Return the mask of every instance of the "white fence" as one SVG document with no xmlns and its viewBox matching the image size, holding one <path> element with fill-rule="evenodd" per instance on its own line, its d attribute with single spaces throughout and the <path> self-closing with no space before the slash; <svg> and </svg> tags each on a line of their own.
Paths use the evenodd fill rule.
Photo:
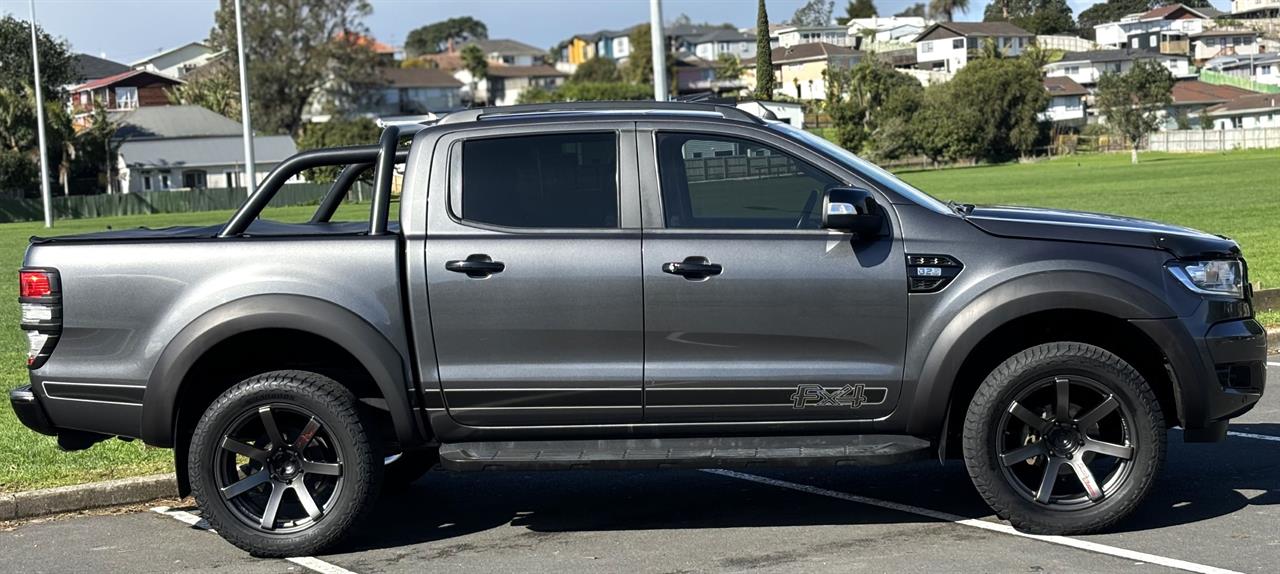
<svg viewBox="0 0 1280 574">
<path fill-rule="evenodd" d="M 1157 132 L 1149 136 L 1149 149 L 1153 151 L 1178 152 L 1217 152 L 1241 149 L 1265 149 L 1280 148 L 1280 128 L 1249 128 L 1247 129 L 1212 130 L 1173 130 Z"/>
<path fill-rule="evenodd" d="M 1048 35 L 1036 35 L 1036 43 L 1040 48 L 1045 49 L 1061 50 L 1068 52 L 1083 52 L 1097 49 L 1098 43 L 1086 39 L 1074 36 Z"/>
</svg>

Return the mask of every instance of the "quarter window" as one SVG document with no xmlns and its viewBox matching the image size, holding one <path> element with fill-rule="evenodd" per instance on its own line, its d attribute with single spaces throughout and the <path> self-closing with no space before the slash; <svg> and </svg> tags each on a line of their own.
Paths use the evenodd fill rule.
<svg viewBox="0 0 1280 574">
<path fill-rule="evenodd" d="M 822 192 L 838 183 L 835 178 L 773 147 L 745 139 L 677 133 L 660 133 L 657 137 L 659 172 L 666 228 L 717 229 L 819 229 Z"/>
<path fill-rule="evenodd" d="M 470 221 L 512 227 L 539 228 L 618 228 L 617 139 L 615 132 L 604 133 L 571 133 L 467 140 L 462 144 L 461 217 Z"/>
</svg>

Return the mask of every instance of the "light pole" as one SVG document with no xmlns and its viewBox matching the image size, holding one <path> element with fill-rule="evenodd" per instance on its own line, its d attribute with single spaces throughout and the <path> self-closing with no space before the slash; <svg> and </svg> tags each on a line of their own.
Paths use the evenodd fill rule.
<svg viewBox="0 0 1280 574">
<path fill-rule="evenodd" d="M 34 79 L 34 85 L 37 113 L 39 157 L 45 228 L 53 227 L 53 216 L 51 206 L 51 195 L 47 164 L 47 157 L 43 99 L 41 85 L 36 27 L 35 6 L 35 0 L 30 0 L 30 17 Z"/>
<path fill-rule="evenodd" d="M 244 183 L 247 195 L 251 195 L 256 188 L 256 174 L 253 139 L 249 103 L 249 85 L 247 71 L 241 7 L 241 0 L 235 0 L 235 9 L 241 108 L 243 141 L 244 149 Z"/>
<path fill-rule="evenodd" d="M 655 101 L 666 101 L 668 92 L 666 70 L 666 47 L 661 6 L 661 0 L 650 0 L 652 59 L 653 63 L 654 97 Z"/>
</svg>

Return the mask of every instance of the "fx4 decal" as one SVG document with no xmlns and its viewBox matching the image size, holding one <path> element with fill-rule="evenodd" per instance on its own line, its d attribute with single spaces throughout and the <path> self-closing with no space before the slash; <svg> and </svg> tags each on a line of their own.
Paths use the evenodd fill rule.
<svg viewBox="0 0 1280 574">
<path fill-rule="evenodd" d="M 877 405 L 882 404 L 887 393 L 887 389 L 876 387 L 871 390 L 884 391 L 878 401 L 869 400 L 866 393 L 868 389 L 864 384 L 846 385 L 836 391 L 828 391 L 820 384 L 801 384 L 791 397 L 793 409 L 802 409 L 808 406 L 847 406 L 852 409 L 856 409 L 866 405 Z"/>
</svg>

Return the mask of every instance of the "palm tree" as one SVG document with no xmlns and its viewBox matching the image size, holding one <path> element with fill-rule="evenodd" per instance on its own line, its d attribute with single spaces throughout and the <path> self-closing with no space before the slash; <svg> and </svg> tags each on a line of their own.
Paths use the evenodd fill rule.
<svg viewBox="0 0 1280 574">
<path fill-rule="evenodd" d="M 936 17 L 940 20 L 949 22 L 953 20 L 955 12 L 967 13 L 969 4 L 968 0 L 931 0 L 929 7 L 929 14 Z"/>
</svg>

